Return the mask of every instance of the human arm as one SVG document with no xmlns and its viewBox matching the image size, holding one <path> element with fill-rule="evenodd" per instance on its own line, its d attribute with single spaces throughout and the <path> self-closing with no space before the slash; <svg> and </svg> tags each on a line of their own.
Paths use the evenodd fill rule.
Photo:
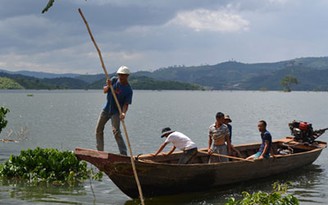
<svg viewBox="0 0 328 205">
<path fill-rule="evenodd" d="M 122 120 L 125 119 L 126 113 L 128 111 L 129 103 L 128 105 L 127 103 L 123 105 L 122 112 L 120 116 L 121 121 Z"/>
<path fill-rule="evenodd" d="M 122 107 L 122 111 L 120 117 L 121 120 L 125 119 L 125 117 L 129 107 L 129 104 L 133 103 L 132 102 L 133 91 L 130 86 L 130 91 L 129 89 L 125 95 L 124 93 L 124 101 L 121 103 L 123 104 Z"/>
<path fill-rule="evenodd" d="M 208 154 L 212 154 L 211 146 L 212 144 L 212 137 L 211 133 L 209 133 L 208 146 Z"/>
<path fill-rule="evenodd" d="M 113 76 L 110 80 L 109 77 L 106 81 L 106 84 L 103 88 L 103 90 L 105 94 L 109 92 L 111 92 L 110 89 L 110 85 L 113 86 L 113 84 L 117 82 L 118 78 L 115 76 Z"/>
<path fill-rule="evenodd" d="M 167 153 L 164 155 L 169 155 L 173 153 L 175 151 L 176 147 L 174 146 L 172 146 L 171 150 Z"/>
<path fill-rule="evenodd" d="M 265 145 L 263 150 L 260 156 L 259 155 L 259 159 L 263 159 L 266 152 L 267 152 L 269 145 L 269 141 L 267 140 L 265 140 Z"/>
<path fill-rule="evenodd" d="M 228 132 L 226 134 L 225 139 L 227 143 L 228 151 L 229 154 L 233 153 L 232 152 L 232 147 L 230 139 L 230 132 L 228 129 Z"/>
<path fill-rule="evenodd" d="M 275 154 L 272 146 L 270 152 L 270 153 L 273 158 L 275 158 Z"/>
<path fill-rule="evenodd" d="M 110 86 L 108 85 L 111 85 L 111 80 L 109 79 L 106 80 L 106 84 L 103 88 L 103 91 L 105 94 L 109 92 L 110 90 Z"/>
<path fill-rule="evenodd" d="M 157 156 L 165 147 L 168 143 L 169 142 L 164 142 L 159 148 L 156 152 L 157 153 L 153 154 L 153 156 Z"/>
</svg>

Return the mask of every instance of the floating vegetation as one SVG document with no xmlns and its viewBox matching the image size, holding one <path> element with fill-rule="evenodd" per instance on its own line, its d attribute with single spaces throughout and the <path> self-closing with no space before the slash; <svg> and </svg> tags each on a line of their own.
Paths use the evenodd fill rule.
<svg viewBox="0 0 328 205">
<path fill-rule="evenodd" d="M 87 163 L 83 161 L 78 160 L 72 151 L 61 151 L 51 148 L 40 148 L 38 147 L 35 149 L 22 150 L 19 156 L 15 156 L 11 155 L 9 159 L 4 163 L 0 165 L 0 179 L 23 180 L 31 184 L 37 185 L 41 183 L 56 185 L 69 185 L 71 186 L 79 183 L 91 178 L 99 181 L 102 177 L 102 172 L 95 173 L 92 169 L 87 167 Z"/>
<path fill-rule="evenodd" d="M 33 97 L 35 95 L 31 94 L 27 94 L 28 97 Z"/>
<path fill-rule="evenodd" d="M 272 205 L 276 204 L 283 205 L 298 205 L 299 201 L 295 196 L 291 194 L 287 194 L 288 186 L 292 184 L 290 182 L 284 183 L 275 182 L 273 185 L 273 191 L 270 193 L 268 193 L 260 191 L 253 193 L 252 194 L 246 191 L 242 192 L 243 198 L 239 200 L 237 200 L 233 197 L 229 198 L 225 205 L 260 205 L 258 204 L 267 205 Z"/>
</svg>

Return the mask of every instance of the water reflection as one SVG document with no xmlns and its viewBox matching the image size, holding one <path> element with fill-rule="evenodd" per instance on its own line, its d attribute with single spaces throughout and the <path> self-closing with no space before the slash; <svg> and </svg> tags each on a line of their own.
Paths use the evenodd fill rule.
<svg viewBox="0 0 328 205">
<path fill-rule="evenodd" d="M 277 181 L 282 183 L 290 181 L 293 185 L 287 192 L 296 196 L 302 204 L 314 203 L 324 203 L 325 200 L 319 195 L 323 192 L 318 190 L 322 188 L 320 181 L 326 179 L 327 177 L 324 173 L 324 169 L 322 169 L 320 165 L 310 165 L 303 168 L 277 175 L 273 177 L 260 179 L 228 186 L 218 189 L 213 189 L 205 192 L 201 192 L 159 197 L 150 198 L 145 200 L 147 205 L 175 204 L 179 205 L 183 204 L 188 205 L 198 204 L 201 205 L 224 204 L 229 197 L 234 197 L 240 200 L 242 191 L 246 191 L 251 193 L 259 191 L 268 192 L 272 192 L 272 184 Z M 128 200 L 124 205 L 135 205 L 140 204 L 139 200 Z"/>
<path fill-rule="evenodd" d="M 79 197 L 87 195 L 87 191 L 85 189 L 82 185 L 73 186 L 57 186 L 45 184 L 34 185 L 30 185 L 26 183 L 22 182 L 11 181 L 2 179 L 0 183 L 0 190 L 1 196 L 4 196 L 4 198 L 10 198 L 15 200 L 16 202 L 20 200 L 22 201 L 34 203 L 33 202 L 55 203 L 72 204 L 82 204 L 79 202 L 74 200 L 74 198 L 79 198 Z"/>
</svg>

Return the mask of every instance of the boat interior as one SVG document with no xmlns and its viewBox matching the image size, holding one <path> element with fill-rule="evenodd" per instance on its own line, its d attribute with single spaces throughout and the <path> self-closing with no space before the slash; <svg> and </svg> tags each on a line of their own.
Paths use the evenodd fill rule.
<svg viewBox="0 0 328 205">
<path fill-rule="evenodd" d="M 208 155 L 207 148 L 199 149 L 197 155 L 193 158 L 189 164 L 200 164 L 209 163 L 210 157 L 212 162 L 213 163 L 218 162 L 222 163 L 221 160 L 223 158 L 227 158 L 228 162 L 235 161 L 254 161 L 245 159 L 254 154 L 259 150 L 260 144 L 244 144 L 235 146 L 231 154 L 229 155 L 224 155 L 216 154 Z M 283 139 L 277 140 L 272 142 L 272 151 L 275 157 L 282 157 L 286 155 L 289 155 L 308 151 L 320 148 L 321 149 L 326 147 L 326 142 L 317 142 L 317 141 L 312 144 L 310 144 L 294 141 L 292 137 L 288 137 Z M 179 151 L 180 152 L 175 152 L 170 155 L 159 155 L 155 157 L 149 155 L 139 155 L 135 158 L 140 161 L 159 163 L 177 164 L 183 152 Z"/>
</svg>

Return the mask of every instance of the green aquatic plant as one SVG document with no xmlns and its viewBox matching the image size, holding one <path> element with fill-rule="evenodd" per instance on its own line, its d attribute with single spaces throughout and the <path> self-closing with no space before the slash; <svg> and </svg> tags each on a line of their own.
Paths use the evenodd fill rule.
<svg viewBox="0 0 328 205">
<path fill-rule="evenodd" d="M 273 187 L 273 191 L 270 193 L 268 193 L 260 191 L 250 194 L 250 193 L 246 191 L 242 192 L 243 199 L 237 200 L 233 197 L 229 198 L 225 205 L 298 205 L 299 201 L 296 197 L 291 194 L 286 194 L 288 187 L 290 184 L 289 182 L 285 183 L 274 182 Z"/>
<path fill-rule="evenodd" d="M 66 185 L 64 184 L 73 185 L 90 178 L 98 180 L 102 179 L 102 172 L 96 173 L 92 169 L 87 167 L 87 163 L 84 161 L 79 161 L 72 151 L 61 151 L 51 148 L 42 148 L 38 147 L 35 149 L 22 150 L 19 156 L 11 155 L 7 161 L 0 165 L 0 178 L 5 179 L 25 180 L 27 183 L 38 184 L 43 182 L 55 185 Z"/>
</svg>

